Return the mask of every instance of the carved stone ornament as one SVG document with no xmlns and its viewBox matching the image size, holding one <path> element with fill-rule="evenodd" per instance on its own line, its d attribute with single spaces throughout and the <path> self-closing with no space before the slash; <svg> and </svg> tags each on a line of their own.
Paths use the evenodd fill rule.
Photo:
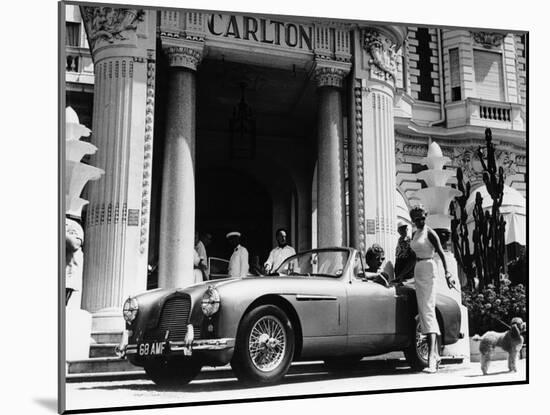
<svg viewBox="0 0 550 415">
<path fill-rule="evenodd" d="M 315 78 L 317 82 L 318 87 L 322 87 L 327 86 L 341 88 L 343 85 L 343 80 L 347 74 L 345 70 L 337 68 L 327 67 L 320 67 L 315 70 Z"/>
<path fill-rule="evenodd" d="M 395 81 L 396 77 L 396 45 L 389 39 L 382 35 L 378 31 L 372 30 L 363 30 L 363 47 L 371 57 L 368 63 L 373 65 L 383 72 L 385 78 L 392 77 Z"/>
<path fill-rule="evenodd" d="M 500 47 L 506 34 L 495 32 L 485 32 L 479 31 L 477 32 L 471 32 L 473 36 L 475 42 L 481 45 L 486 48 Z"/>
<path fill-rule="evenodd" d="M 85 21 L 88 29 L 89 41 L 92 48 L 99 42 L 103 40 L 109 43 L 113 43 L 116 41 L 123 41 L 129 39 L 125 32 L 135 32 L 137 28 L 137 23 L 143 20 L 145 14 L 144 10 L 122 8 L 100 7 L 83 7 Z"/>
<path fill-rule="evenodd" d="M 517 174 L 516 154 L 512 152 L 504 150 L 498 150 L 495 155 L 497 160 L 497 165 L 502 167 L 503 169 L 504 178 Z"/>
<path fill-rule="evenodd" d="M 193 70 L 197 70 L 196 69 L 202 59 L 202 53 L 198 50 L 188 47 L 169 47 L 165 49 L 168 56 L 170 67 L 182 67 Z"/>
<path fill-rule="evenodd" d="M 475 147 L 468 148 L 454 148 L 454 153 L 451 157 L 451 165 L 457 167 L 461 167 L 465 180 L 473 183 L 477 183 L 482 181 L 482 176 L 481 165 L 478 158 Z"/>
</svg>

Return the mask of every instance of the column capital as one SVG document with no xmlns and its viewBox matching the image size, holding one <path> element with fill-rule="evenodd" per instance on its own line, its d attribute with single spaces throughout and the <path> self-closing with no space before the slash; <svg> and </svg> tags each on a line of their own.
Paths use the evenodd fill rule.
<svg viewBox="0 0 550 415">
<path fill-rule="evenodd" d="M 203 42 L 191 41 L 177 39 L 167 39 L 163 38 L 162 43 L 163 50 L 167 54 L 170 67 L 177 68 L 184 68 L 196 71 L 198 66 L 202 60 L 203 56 L 204 44 Z"/>
<path fill-rule="evenodd" d="M 93 52 L 103 46 L 116 45 L 131 45 L 137 43 L 137 34 L 138 24 L 144 20 L 146 14 L 143 9 L 116 8 L 110 7 L 99 7 L 81 6 L 81 13 L 86 26 L 90 48 Z"/>
<path fill-rule="evenodd" d="M 352 64 L 335 61 L 330 61 L 318 60 L 314 73 L 314 78 L 316 79 L 318 88 L 327 86 L 330 87 L 342 88 L 344 78 L 349 74 Z"/>
</svg>

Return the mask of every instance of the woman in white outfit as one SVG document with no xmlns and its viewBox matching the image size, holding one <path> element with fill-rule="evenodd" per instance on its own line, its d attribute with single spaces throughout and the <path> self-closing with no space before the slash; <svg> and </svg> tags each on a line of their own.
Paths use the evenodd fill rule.
<svg viewBox="0 0 550 415">
<path fill-rule="evenodd" d="M 448 271 L 446 262 L 440 241 L 438 236 L 433 229 L 424 224 L 427 214 L 426 210 L 420 206 L 415 206 L 410 212 L 411 218 L 416 227 L 416 231 L 413 234 L 410 246 L 416 255 L 416 264 L 414 270 L 415 286 L 418 309 L 422 333 L 428 336 L 428 366 L 427 371 L 434 374 L 437 370 L 440 359 L 436 345 L 436 338 L 440 333 L 435 311 L 436 297 L 435 282 L 437 266 L 434 260 L 434 253 L 437 252 L 442 262 L 445 272 L 445 277 L 449 286 L 452 286 L 451 274 Z"/>
</svg>

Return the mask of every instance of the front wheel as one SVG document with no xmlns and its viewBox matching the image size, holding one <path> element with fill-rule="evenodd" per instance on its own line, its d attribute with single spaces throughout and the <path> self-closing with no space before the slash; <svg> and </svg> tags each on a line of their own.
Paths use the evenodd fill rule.
<svg viewBox="0 0 550 415">
<path fill-rule="evenodd" d="M 290 366 L 294 352 L 295 335 L 291 322 L 288 317 L 279 307 L 272 305 L 264 305 L 256 308 L 246 314 L 242 321 L 238 332 L 234 355 L 231 364 L 234 372 L 239 380 L 248 383 L 273 383 L 279 381 L 287 372 Z"/>
<path fill-rule="evenodd" d="M 422 334 L 420 321 L 417 317 L 415 320 L 414 332 L 411 336 L 411 342 L 408 348 L 404 350 L 404 354 L 407 361 L 411 367 L 416 370 L 421 370 L 428 367 L 428 357 L 429 351 L 428 336 Z M 439 352 L 441 351 L 440 343 L 440 336 L 436 336 L 436 347 Z"/>
<path fill-rule="evenodd" d="M 167 361 L 153 362 L 146 364 L 144 367 L 145 372 L 154 383 L 160 386 L 182 386 L 187 384 L 197 376 L 203 366 L 197 359 L 185 357 L 186 358 L 171 359 Z"/>
</svg>

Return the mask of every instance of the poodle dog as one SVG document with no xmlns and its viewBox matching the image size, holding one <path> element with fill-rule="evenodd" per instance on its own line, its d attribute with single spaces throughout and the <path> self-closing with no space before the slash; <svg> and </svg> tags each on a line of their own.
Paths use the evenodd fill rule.
<svg viewBox="0 0 550 415">
<path fill-rule="evenodd" d="M 511 320 L 511 325 L 508 331 L 501 333 L 502 332 L 488 331 L 482 336 L 476 335 L 471 339 L 475 341 L 480 341 L 481 367 L 483 374 L 487 375 L 492 353 L 497 346 L 508 352 L 508 367 L 509 371 L 517 372 L 516 365 L 520 351 L 523 345 L 524 339 L 521 333 L 526 330 L 526 325 L 521 318 L 516 317 Z"/>
</svg>

